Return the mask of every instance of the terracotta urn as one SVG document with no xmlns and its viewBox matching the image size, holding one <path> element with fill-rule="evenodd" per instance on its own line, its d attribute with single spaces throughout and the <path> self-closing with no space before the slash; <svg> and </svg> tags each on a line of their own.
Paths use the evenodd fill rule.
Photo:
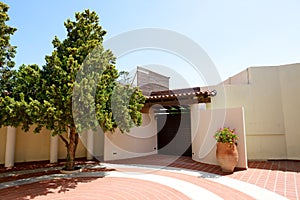
<svg viewBox="0 0 300 200">
<path fill-rule="evenodd" d="M 219 164 L 223 172 L 233 172 L 236 165 L 237 165 L 238 159 L 238 153 L 236 145 L 233 143 L 234 144 L 218 142 L 217 141 L 216 157 Z"/>
</svg>

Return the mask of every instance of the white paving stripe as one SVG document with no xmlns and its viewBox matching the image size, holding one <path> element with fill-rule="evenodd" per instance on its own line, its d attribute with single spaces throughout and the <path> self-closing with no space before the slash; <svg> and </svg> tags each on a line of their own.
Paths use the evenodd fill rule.
<svg viewBox="0 0 300 200">
<path fill-rule="evenodd" d="M 255 198 L 256 199 L 267 200 L 265 199 L 280 200 L 286 200 L 288 199 L 278 194 L 273 192 L 257 186 L 252 184 L 247 183 L 242 181 L 237 180 L 226 177 L 221 177 L 217 179 L 213 179 L 209 178 L 208 179 L 221 184 L 225 185 L 229 186 L 227 187 L 234 186 L 231 188 L 234 188 L 246 194 Z"/>
<path fill-rule="evenodd" d="M 124 173 L 120 172 L 108 172 L 108 174 L 106 177 L 130 178 L 148 181 L 154 182 L 165 185 L 169 187 L 179 191 L 191 199 L 199 199 L 199 195 L 201 194 L 201 198 L 206 199 L 217 200 L 224 199 L 217 195 L 201 187 L 188 182 L 177 179 L 164 176 L 157 175 L 132 172 L 133 173 L 129 172 Z"/>
<path fill-rule="evenodd" d="M 288 199 L 276 193 L 252 184 L 241 181 L 231 178 L 210 173 L 200 171 L 190 170 L 179 168 L 161 166 L 141 165 L 130 165 L 110 164 L 103 164 L 108 167 L 125 168 L 134 167 L 146 170 L 159 170 L 180 173 L 207 179 L 232 188 L 240 191 L 258 200 L 264 200 L 268 199 L 277 200 L 286 200 Z M 128 174 L 128 172 L 124 172 L 124 174 Z"/>
</svg>

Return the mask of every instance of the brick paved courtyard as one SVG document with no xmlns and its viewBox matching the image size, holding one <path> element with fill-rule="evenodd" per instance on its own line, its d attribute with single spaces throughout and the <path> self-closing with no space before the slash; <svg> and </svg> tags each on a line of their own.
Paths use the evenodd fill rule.
<svg viewBox="0 0 300 200">
<path fill-rule="evenodd" d="M 12 181 L 12 183 L 22 183 L 14 185 L 5 184 L 10 182 L 3 182 L 1 179 L 5 174 L 0 172 L 0 188 L 1 199 L 266 199 L 266 197 L 274 199 L 299 199 L 300 185 L 300 161 L 287 161 L 249 162 L 249 168 L 246 170 L 238 169 L 232 174 L 226 174 L 222 172 L 218 166 L 204 164 L 193 161 L 188 157 L 179 157 L 159 155 L 122 160 L 103 163 L 107 170 L 102 172 L 84 172 L 74 176 L 62 176 L 53 174 L 47 175 L 38 174 L 37 176 L 45 179 L 40 179 L 33 177 L 20 181 L 24 182 Z"/>
</svg>

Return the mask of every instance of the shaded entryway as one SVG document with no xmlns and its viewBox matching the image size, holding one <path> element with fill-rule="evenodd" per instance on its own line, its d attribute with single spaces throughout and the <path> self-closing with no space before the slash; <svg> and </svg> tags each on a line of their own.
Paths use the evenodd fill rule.
<svg viewBox="0 0 300 200">
<path fill-rule="evenodd" d="M 187 156 L 192 156 L 191 137 L 191 123 L 189 110 L 186 112 L 180 112 L 165 114 L 157 114 L 157 128 L 158 132 L 157 137 L 157 145 L 159 154 L 171 155 L 182 156 L 180 155 Z"/>
<path fill-rule="evenodd" d="M 148 112 L 151 106 L 155 110 L 157 122 L 157 147 L 159 155 L 160 154 L 182 156 L 192 156 L 191 126 L 190 111 L 190 105 L 194 104 L 203 103 L 209 103 L 211 100 L 211 93 L 207 91 L 203 92 L 200 91 L 200 87 L 193 88 L 189 88 L 173 90 L 158 91 L 154 91 L 148 96 L 142 112 Z"/>
</svg>

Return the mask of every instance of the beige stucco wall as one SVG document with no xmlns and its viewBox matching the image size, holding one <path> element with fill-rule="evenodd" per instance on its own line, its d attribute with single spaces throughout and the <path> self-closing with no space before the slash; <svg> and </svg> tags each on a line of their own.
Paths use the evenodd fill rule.
<svg viewBox="0 0 300 200">
<path fill-rule="evenodd" d="M 290 65 L 286 67 L 279 68 L 279 72 L 280 74 L 279 78 L 281 85 L 281 96 L 283 115 L 284 117 L 286 146 L 287 152 L 287 158 L 292 159 L 300 159 L 300 117 L 299 113 L 300 109 L 300 93 L 299 95 L 300 87 L 300 63 L 295 65 Z"/>
<path fill-rule="evenodd" d="M 5 160 L 5 156 L 6 140 L 6 127 L 4 127 L 0 129 L 0 164 L 3 164 Z"/>
<path fill-rule="evenodd" d="M 122 159 L 141 156 L 149 155 L 153 154 L 157 154 L 157 122 L 154 116 L 154 112 L 151 108 L 148 115 L 143 113 L 143 122 L 142 126 L 138 127 L 132 128 L 129 133 L 120 133 L 120 130 L 113 133 L 108 133 L 110 132 L 105 133 L 104 144 L 104 161 L 111 160 Z"/>
<path fill-rule="evenodd" d="M 94 137 L 93 150 L 93 156 L 99 160 L 103 160 L 104 156 L 104 136 L 103 132 L 99 130 L 98 132 L 94 133 Z"/>
<path fill-rule="evenodd" d="M 83 157 L 84 153 L 87 153 L 87 149 L 89 148 L 89 149 L 91 156 L 101 161 L 103 160 L 104 154 L 104 136 L 103 132 L 100 127 L 97 131 L 92 131 L 92 130 L 80 134 L 80 139 L 78 152 L 77 157 Z M 90 147 L 88 147 L 88 142 L 87 139 L 90 135 L 92 139 L 92 146 Z M 61 153 L 63 153 L 63 149 L 60 150 L 62 150 Z"/>
<path fill-rule="evenodd" d="M 191 117 L 193 120 L 191 121 L 192 143 L 192 159 L 200 162 L 217 165 L 216 154 L 216 141 L 214 138 L 215 131 L 222 127 L 226 127 L 235 128 L 239 138 L 237 148 L 239 157 L 237 167 L 242 168 L 248 168 L 247 159 L 246 140 L 244 122 L 244 115 L 243 108 L 218 109 L 208 110 L 199 110 L 197 104 L 191 105 Z"/>
<path fill-rule="evenodd" d="M 300 159 L 300 145 L 297 144 L 300 142 L 300 134 L 296 131 L 300 129 L 300 118 L 297 113 L 300 109 L 300 96 L 298 92 L 300 89 L 300 81 L 298 77 L 300 76 L 300 64 L 270 67 L 252 67 L 223 82 L 225 83 L 214 87 L 218 91 L 218 95 L 213 98 L 212 102 L 208 107 L 213 109 L 218 108 L 227 108 L 243 106 L 245 110 L 245 121 L 247 140 L 248 159 Z"/>
<path fill-rule="evenodd" d="M 15 162 L 23 162 L 30 161 L 45 160 L 49 159 L 50 151 L 50 142 L 49 133 L 47 130 L 43 130 L 42 132 L 38 134 L 34 134 L 32 131 L 25 133 L 20 129 L 22 128 L 17 128 L 16 140 L 15 155 Z"/>
<path fill-rule="evenodd" d="M 15 154 L 15 162 L 24 162 L 31 161 L 50 160 L 50 140 L 51 138 L 50 131 L 43 129 L 39 134 L 34 134 L 32 130 L 25 132 L 20 129 L 22 128 L 17 128 L 16 131 Z M 0 164 L 3 164 L 5 161 L 6 133 L 7 127 L 0 128 Z M 66 159 L 66 148 L 62 141 L 59 138 L 58 153 L 58 159 Z M 80 140 L 78 146 L 76 153 L 76 157 L 86 157 L 86 150 L 84 146 Z"/>
</svg>

